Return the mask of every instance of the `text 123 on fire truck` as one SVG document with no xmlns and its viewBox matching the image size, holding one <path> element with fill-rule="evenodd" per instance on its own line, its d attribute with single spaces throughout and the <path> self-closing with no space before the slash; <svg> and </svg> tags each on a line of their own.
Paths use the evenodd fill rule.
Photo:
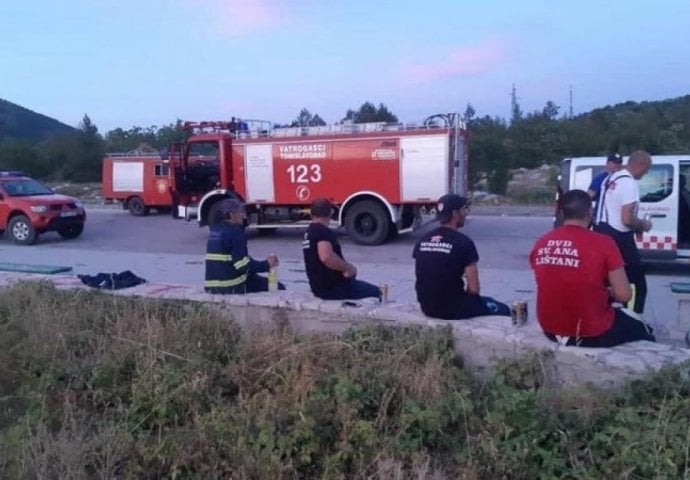
<svg viewBox="0 0 690 480">
<path fill-rule="evenodd" d="M 422 212 L 434 209 L 437 198 L 448 192 L 464 194 L 467 188 L 467 132 L 459 114 L 440 114 L 429 117 L 421 125 L 373 123 L 310 127 L 270 128 L 269 122 L 249 121 L 240 130 L 227 122 L 186 123 L 184 128 L 194 133 L 186 142 L 173 145 L 170 152 L 170 180 L 174 215 L 189 220 L 196 217 L 201 225 L 215 223 L 218 201 L 231 196 L 246 202 L 249 226 L 261 229 L 307 225 L 309 221 L 309 205 L 316 198 L 327 198 L 338 209 L 333 218 L 356 243 L 376 246 L 396 234 L 411 230 L 420 225 Z"/>
</svg>

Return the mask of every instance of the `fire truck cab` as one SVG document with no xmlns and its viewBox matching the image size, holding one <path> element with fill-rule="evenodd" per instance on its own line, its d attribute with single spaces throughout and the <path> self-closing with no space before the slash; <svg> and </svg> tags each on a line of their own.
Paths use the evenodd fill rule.
<svg viewBox="0 0 690 480">
<path fill-rule="evenodd" d="M 281 227 L 304 227 L 310 222 L 309 205 L 315 198 L 326 198 L 337 208 L 333 221 L 345 229 L 354 242 L 377 246 L 398 233 L 412 230 L 420 224 L 422 213 L 433 210 L 439 196 L 449 192 L 465 194 L 467 178 L 467 133 L 459 114 L 440 114 L 428 118 L 420 124 L 384 123 L 347 124 L 329 126 L 272 128 L 269 122 L 244 121 L 241 129 L 229 122 L 187 122 L 184 128 L 194 133 L 187 142 L 172 145 L 169 156 L 173 215 L 187 220 L 196 219 L 202 225 L 215 223 L 218 201 L 232 196 L 246 202 L 249 227 L 271 230 Z"/>
</svg>

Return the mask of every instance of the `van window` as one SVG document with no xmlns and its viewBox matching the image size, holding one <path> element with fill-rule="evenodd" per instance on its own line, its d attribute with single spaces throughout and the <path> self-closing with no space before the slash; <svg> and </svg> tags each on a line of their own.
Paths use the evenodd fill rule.
<svg viewBox="0 0 690 480">
<path fill-rule="evenodd" d="M 672 165 L 652 165 L 648 173 L 643 178 L 639 180 L 640 202 L 653 203 L 661 201 L 671 195 L 673 191 L 673 181 L 674 169 Z"/>
<path fill-rule="evenodd" d="M 159 177 L 162 176 L 168 176 L 169 172 L 169 165 L 167 164 L 158 164 L 154 166 L 154 175 Z"/>
</svg>

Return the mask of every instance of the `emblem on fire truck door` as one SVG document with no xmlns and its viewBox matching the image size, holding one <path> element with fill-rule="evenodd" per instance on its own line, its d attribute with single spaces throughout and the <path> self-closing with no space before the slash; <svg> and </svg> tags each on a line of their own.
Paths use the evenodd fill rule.
<svg viewBox="0 0 690 480">
<path fill-rule="evenodd" d="M 311 194 L 309 188 L 303 185 L 297 187 L 296 192 L 296 197 L 297 197 L 299 201 L 305 201 L 309 199 Z"/>
<path fill-rule="evenodd" d="M 164 194 L 167 190 L 168 189 L 167 182 L 163 180 L 159 180 L 157 183 L 157 189 L 160 194 Z"/>
</svg>

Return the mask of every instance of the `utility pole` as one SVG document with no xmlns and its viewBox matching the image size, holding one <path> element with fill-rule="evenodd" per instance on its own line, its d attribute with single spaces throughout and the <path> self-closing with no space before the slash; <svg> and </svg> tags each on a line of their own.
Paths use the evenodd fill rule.
<svg viewBox="0 0 690 480">
<path fill-rule="evenodd" d="M 572 118 L 573 116 L 573 89 L 571 84 L 569 87 L 569 118 Z"/>
</svg>

